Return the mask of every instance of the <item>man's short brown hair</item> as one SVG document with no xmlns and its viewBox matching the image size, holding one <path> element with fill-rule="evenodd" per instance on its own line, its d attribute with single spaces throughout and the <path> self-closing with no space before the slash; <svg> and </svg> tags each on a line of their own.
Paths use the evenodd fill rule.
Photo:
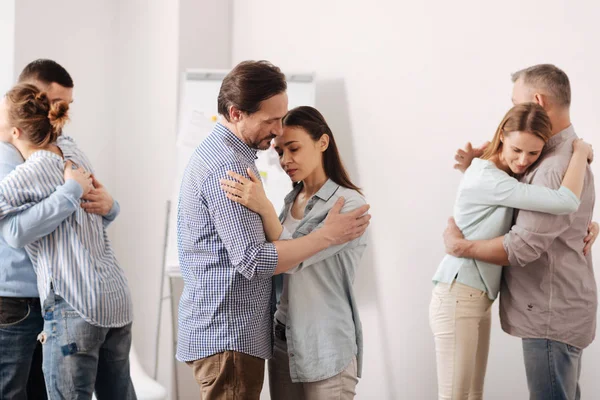
<svg viewBox="0 0 600 400">
<path fill-rule="evenodd" d="M 286 91 L 287 87 L 285 76 L 280 69 L 269 62 L 263 60 L 261 61 L 244 61 L 237 65 L 223 80 L 218 97 L 218 112 L 222 115 L 229 121 L 229 107 L 234 106 L 241 111 L 251 115 L 259 110 L 261 102 Z"/>
</svg>

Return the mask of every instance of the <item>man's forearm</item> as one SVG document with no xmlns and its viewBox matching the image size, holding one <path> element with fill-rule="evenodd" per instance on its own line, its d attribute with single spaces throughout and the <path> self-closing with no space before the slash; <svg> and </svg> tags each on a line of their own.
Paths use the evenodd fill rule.
<svg viewBox="0 0 600 400">
<path fill-rule="evenodd" d="M 504 237 L 502 236 L 494 239 L 486 240 L 481 240 L 471 241 L 464 239 L 458 244 L 458 252 L 460 257 L 466 258 L 470 258 L 485 262 L 502 266 L 508 266 L 509 264 L 508 255 L 504 247 L 503 242 Z"/>
<path fill-rule="evenodd" d="M 310 234 L 300 238 L 292 240 L 286 240 L 274 242 L 278 255 L 278 263 L 274 273 L 275 275 L 283 273 L 293 268 L 301 263 L 305 260 L 319 252 L 329 247 L 331 244 L 324 235 L 320 235 L 320 230 L 316 230 Z"/>
</svg>

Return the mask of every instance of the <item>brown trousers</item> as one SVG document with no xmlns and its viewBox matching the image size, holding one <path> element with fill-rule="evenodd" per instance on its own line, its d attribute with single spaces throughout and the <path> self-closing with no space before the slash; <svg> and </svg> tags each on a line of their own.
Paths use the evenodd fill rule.
<svg viewBox="0 0 600 400">
<path fill-rule="evenodd" d="M 193 369 L 194 376 L 200 387 L 202 400 L 259 400 L 261 391 L 263 387 L 265 360 L 235 351 L 227 351 L 188 363 Z"/>
</svg>

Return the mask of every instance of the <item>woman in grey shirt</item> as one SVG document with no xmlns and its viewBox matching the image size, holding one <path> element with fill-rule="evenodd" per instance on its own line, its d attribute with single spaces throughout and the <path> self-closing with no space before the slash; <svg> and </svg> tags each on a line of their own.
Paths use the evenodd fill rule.
<svg viewBox="0 0 600 400">
<path fill-rule="evenodd" d="M 354 399 L 356 385 L 361 374 L 362 350 L 362 330 L 352 285 L 359 262 L 366 246 L 366 237 L 364 235 L 349 243 L 331 247 L 308 259 L 287 273 L 273 278 L 277 297 L 277 309 L 275 313 L 275 343 L 273 359 L 269 361 L 270 391 L 273 399 Z M 279 217 L 265 194 L 260 180 L 248 170 L 250 180 L 235 173 L 228 173 L 234 180 L 221 180 L 222 188 L 230 199 L 260 214 L 268 241 L 282 240 L 301 237 L 320 227 L 332 208 L 341 208 L 344 213 L 366 204 L 360 190 L 351 182 L 343 165 L 332 133 L 323 116 L 314 108 L 305 106 L 290 110 L 283 120 L 283 135 L 275 139 L 275 148 L 279 155 L 282 167 L 294 183 L 293 191 L 286 197 L 284 207 Z M 341 196 L 345 200 L 342 207 Z"/>
<path fill-rule="evenodd" d="M 574 152 L 560 188 L 556 190 L 540 186 L 521 183 L 514 177 L 524 173 L 536 162 L 552 134 L 551 122 L 543 108 L 535 103 L 526 103 L 515 106 L 507 113 L 497 130 L 493 140 L 482 157 L 474 160 L 465 173 L 459 187 L 454 209 L 454 219 L 466 237 L 471 240 L 489 239 L 506 234 L 511 228 L 514 208 L 560 215 L 574 213 L 579 207 L 588 158 L 592 156 L 591 145 L 577 139 L 573 144 Z M 499 291 L 502 267 L 472 259 L 454 257 L 447 254 L 440 264 L 433 278 L 436 285 L 433 291 L 429 312 L 430 324 L 435 338 L 439 399 L 482 399 L 489 346 L 491 319 L 491 306 Z"/>
</svg>

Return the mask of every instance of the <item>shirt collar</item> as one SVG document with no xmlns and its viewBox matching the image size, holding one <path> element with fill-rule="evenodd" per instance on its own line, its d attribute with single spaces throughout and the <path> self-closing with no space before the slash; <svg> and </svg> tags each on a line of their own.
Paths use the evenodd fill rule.
<svg viewBox="0 0 600 400">
<path fill-rule="evenodd" d="M 559 132 L 553 136 L 549 139 L 545 146 L 545 150 L 549 150 L 566 141 L 572 137 L 576 135 L 572 124 L 565 129 Z"/>
<path fill-rule="evenodd" d="M 250 147 L 239 138 L 231 131 L 221 123 L 217 123 L 213 131 L 220 137 L 224 140 L 224 142 L 230 146 L 244 157 L 252 161 L 257 159 L 257 150 Z"/>
<path fill-rule="evenodd" d="M 317 192 L 314 196 L 324 201 L 328 201 L 340 186 L 329 178 L 325 183 Z M 302 184 L 300 181 L 286 197 L 284 201 L 286 205 L 292 203 L 302 188 Z"/>
</svg>

